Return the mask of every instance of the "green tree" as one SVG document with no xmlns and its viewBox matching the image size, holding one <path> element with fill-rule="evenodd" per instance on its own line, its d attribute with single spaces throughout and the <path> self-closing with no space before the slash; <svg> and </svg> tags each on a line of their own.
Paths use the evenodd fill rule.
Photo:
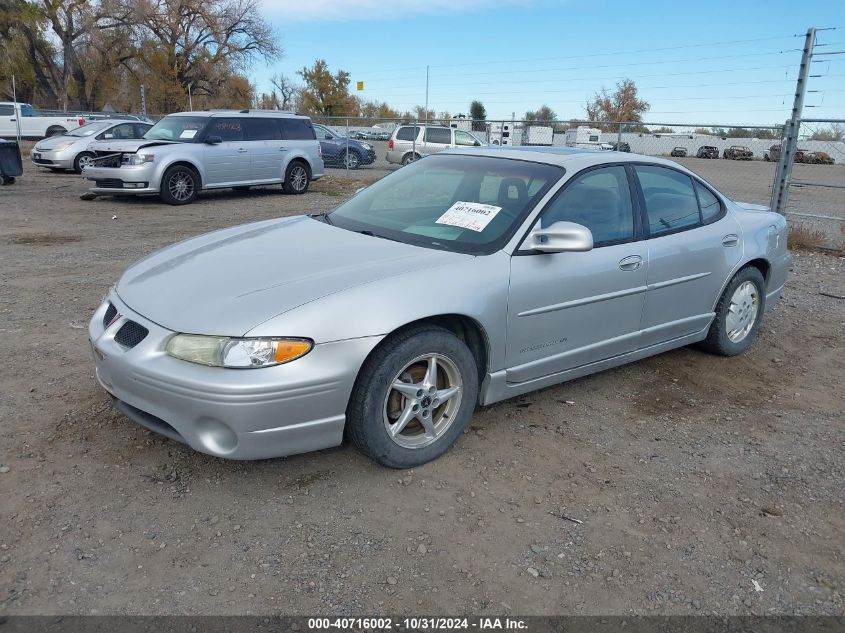
<svg viewBox="0 0 845 633">
<path fill-rule="evenodd" d="M 297 73 L 305 80 L 300 97 L 300 107 L 305 113 L 326 116 L 357 116 L 359 112 L 357 99 L 349 93 L 350 76 L 348 72 L 340 70 L 332 74 L 325 60 L 317 59 L 311 68 L 305 67 Z"/>
<path fill-rule="evenodd" d="M 472 129 L 476 131 L 484 131 L 486 128 L 486 109 L 482 103 L 477 100 L 473 100 L 470 105 L 469 110 L 472 121 Z"/>
<path fill-rule="evenodd" d="M 585 107 L 587 118 L 592 121 L 601 122 L 642 122 L 642 115 L 651 107 L 648 102 L 639 98 L 635 83 L 629 79 L 625 79 L 617 84 L 615 90 L 611 93 L 605 87 L 595 94 L 592 100 L 587 103 Z M 609 125 L 598 125 L 602 130 L 612 130 L 615 126 Z"/>
<path fill-rule="evenodd" d="M 527 121 L 536 122 L 549 125 L 553 123 L 557 120 L 557 115 L 549 106 L 545 104 L 535 111 L 527 111 L 524 116 L 524 120 Z"/>
</svg>

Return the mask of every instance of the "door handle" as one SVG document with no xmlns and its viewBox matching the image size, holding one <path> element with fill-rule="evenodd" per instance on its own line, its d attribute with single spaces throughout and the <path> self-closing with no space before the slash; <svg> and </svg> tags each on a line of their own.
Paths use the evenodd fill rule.
<svg viewBox="0 0 845 633">
<path fill-rule="evenodd" d="M 738 243 L 738 235 L 734 234 L 729 234 L 724 236 L 722 240 L 722 245 L 725 247 L 735 247 Z"/>
<path fill-rule="evenodd" d="M 631 271 L 639 269 L 642 263 L 642 257 L 637 255 L 633 255 L 624 258 L 619 261 L 619 269 L 626 271 Z"/>
<path fill-rule="evenodd" d="M 245 148 L 238 148 L 237 151 L 239 153 L 246 153 L 247 151 L 247 149 Z"/>
<path fill-rule="evenodd" d="M 279 151 L 286 151 L 287 148 L 284 146 L 280 146 L 279 149 Z"/>
</svg>

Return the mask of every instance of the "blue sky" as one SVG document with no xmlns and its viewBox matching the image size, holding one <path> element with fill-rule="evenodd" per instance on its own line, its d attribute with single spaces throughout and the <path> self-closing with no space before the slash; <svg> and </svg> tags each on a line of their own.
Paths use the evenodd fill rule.
<svg viewBox="0 0 845 633">
<path fill-rule="evenodd" d="M 268 77 L 280 72 L 299 82 L 296 71 L 322 57 L 332 70 L 347 70 L 353 82 L 365 81 L 362 98 L 383 101 L 402 111 L 425 102 L 426 65 L 430 66 L 429 107 L 437 112 L 466 113 L 472 98 L 484 102 L 489 119 L 518 117 L 547 103 L 562 119 L 584 116 L 584 102 L 602 87 L 612 88 L 621 78 L 633 78 L 651 108 L 644 118 L 647 122 L 690 123 L 762 124 L 783 122 L 790 113 L 806 28 L 839 27 L 818 33 L 816 52 L 845 50 L 845 3 L 841 0 L 741 1 L 712 0 L 706 3 L 680 0 L 633 3 L 607 0 L 262 0 L 264 11 L 283 38 L 284 57 L 269 66 L 260 62 L 251 71 L 258 90 L 269 90 Z M 805 118 L 845 117 L 845 55 L 817 56 L 808 89 Z"/>
</svg>

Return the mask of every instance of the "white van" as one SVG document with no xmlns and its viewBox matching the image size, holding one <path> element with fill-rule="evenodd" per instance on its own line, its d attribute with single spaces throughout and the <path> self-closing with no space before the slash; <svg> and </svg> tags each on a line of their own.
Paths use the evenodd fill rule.
<svg viewBox="0 0 845 633">
<path fill-rule="evenodd" d="M 405 165 L 426 155 L 450 148 L 464 146 L 481 146 L 486 145 L 471 133 L 467 131 L 441 126 L 420 126 L 404 125 L 396 128 L 388 144 L 388 150 L 386 159 L 389 163 Z"/>
</svg>

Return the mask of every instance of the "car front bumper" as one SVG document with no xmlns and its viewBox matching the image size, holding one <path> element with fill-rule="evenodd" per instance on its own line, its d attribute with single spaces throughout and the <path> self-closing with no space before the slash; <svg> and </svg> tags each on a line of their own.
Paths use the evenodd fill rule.
<svg viewBox="0 0 845 633">
<path fill-rule="evenodd" d="M 231 459 L 262 459 L 301 453 L 336 446 L 342 442 L 346 408 L 357 373 L 365 358 L 383 337 L 370 337 L 319 344 L 304 357 L 283 365 L 256 369 L 234 369 L 209 367 L 176 359 L 165 353 L 166 342 L 175 333 L 148 320 L 130 309 L 113 290 L 105 301 L 95 312 L 89 325 L 89 334 L 99 383 L 113 397 L 115 406 L 132 420 L 151 430 L 185 443 L 200 452 Z M 116 336 L 129 320 L 149 331 L 138 344 L 128 348 L 117 341 Z M 117 309 L 117 315 L 110 324 L 103 322 L 110 303 Z"/>
<path fill-rule="evenodd" d="M 84 169 L 83 175 L 86 179 L 94 182 L 94 186 L 89 191 L 100 194 L 130 194 L 159 193 L 159 184 L 155 165 L 151 163 L 141 165 L 124 165 L 120 167 L 103 167 L 89 166 Z"/>
<path fill-rule="evenodd" d="M 56 151 L 52 150 L 39 150 L 33 149 L 30 153 L 30 159 L 33 164 L 39 167 L 47 167 L 63 169 L 72 169 L 76 153 L 75 151 L 69 149 Z"/>
</svg>

